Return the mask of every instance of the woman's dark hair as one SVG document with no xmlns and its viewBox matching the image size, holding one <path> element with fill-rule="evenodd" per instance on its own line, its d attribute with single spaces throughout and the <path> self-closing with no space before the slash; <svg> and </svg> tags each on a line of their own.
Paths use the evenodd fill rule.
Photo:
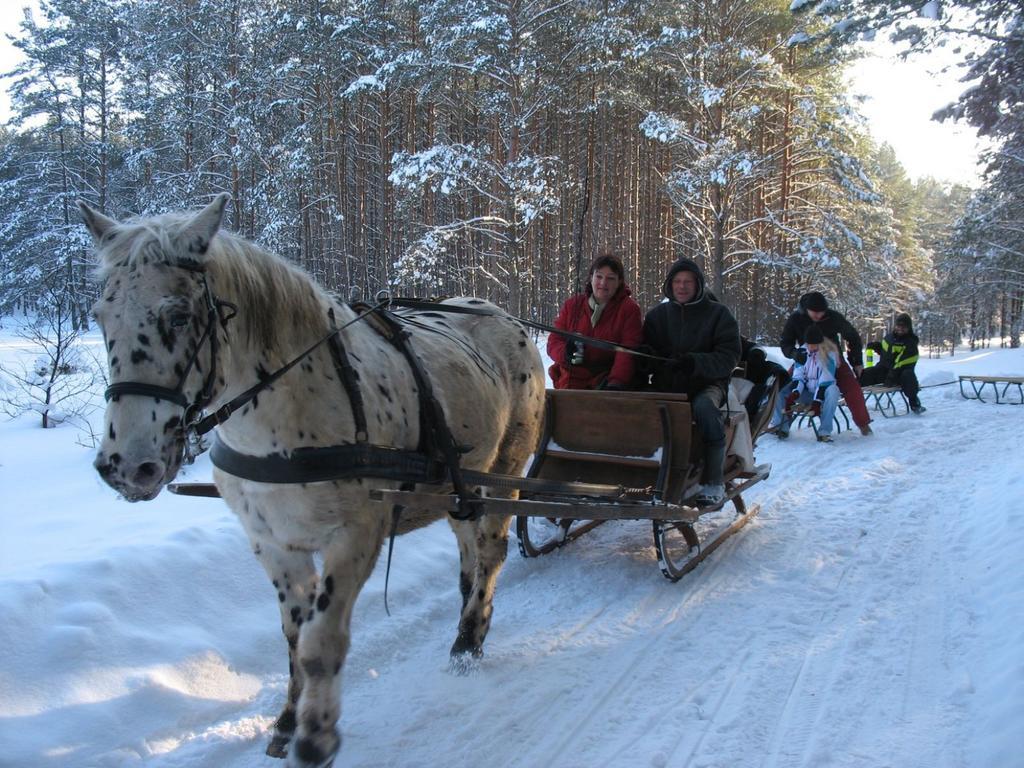
<svg viewBox="0 0 1024 768">
<path fill-rule="evenodd" d="M 586 292 L 588 295 L 592 294 L 592 285 L 591 280 L 595 272 L 602 267 L 607 267 L 616 273 L 621 283 L 625 284 L 625 274 L 623 265 L 621 259 L 613 254 L 603 254 L 595 258 L 591 264 L 587 275 Z"/>
</svg>

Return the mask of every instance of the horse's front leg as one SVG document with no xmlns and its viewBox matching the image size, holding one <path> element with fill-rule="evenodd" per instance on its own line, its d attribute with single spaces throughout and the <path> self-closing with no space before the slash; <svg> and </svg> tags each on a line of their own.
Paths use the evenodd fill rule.
<svg viewBox="0 0 1024 768">
<path fill-rule="evenodd" d="M 507 554 L 508 534 L 511 518 L 485 514 L 476 522 L 451 520 L 451 524 L 459 543 L 460 555 L 460 588 L 463 604 L 458 633 L 451 649 L 451 667 L 455 672 L 466 673 L 473 665 L 473 661 L 483 656 L 483 644 L 490 625 L 496 581 Z"/>
<path fill-rule="evenodd" d="M 287 551 L 272 543 L 262 541 L 254 544 L 255 554 L 270 578 L 276 590 L 283 632 L 287 641 L 289 657 L 289 682 L 286 703 L 275 723 L 267 754 L 273 757 L 284 758 L 296 728 L 296 716 L 299 698 L 303 687 L 303 674 L 297 658 L 300 629 L 307 616 L 314 599 L 318 580 L 313 559 L 309 553 Z"/>
<path fill-rule="evenodd" d="M 326 768 L 331 765 L 340 745 L 340 736 L 336 728 L 341 709 L 341 670 L 350 645 L 350 625 L 353 608 L 361 588 L 372 571 L 383 541 L 385 524 L 383 517 L 378 517 L 361 526 L 351 520 L 323 551 L 324 560 L 321 580 L 299 638 L 298 660 L 304 679 L 298 710 L 297 731 L 288 755 L 289 768 Z"/>
</svg>

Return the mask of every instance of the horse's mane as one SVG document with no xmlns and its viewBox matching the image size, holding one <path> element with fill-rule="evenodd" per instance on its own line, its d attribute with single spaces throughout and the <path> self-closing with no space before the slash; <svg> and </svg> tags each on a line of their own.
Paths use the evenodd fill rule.
<svg viewBox="0 0 1024 768">
<path fill-rule="evenodd" d="M 278 357 L 293 351 L 288 338 L 295 335 L 313 340 L 327 329 L 326 309 L 334 303 L 327 294 L 305 271 L 287 262 L 281 257 L 227 231 L 220 230 L 212 240 L 205 255 L 194 260 L 206 265 L 213 289 L 219 298 L 235 304 L 240 308 L 236 322 L 249 342 L 271 356 Z M 126 222 L 113 229 L 107 239 L 111 241 L 104 251 L 105 258 L 98 271 L 98 277 L 105 281 L 114 270 L 158 262 L 172 263 L 182 247 L 176 240 L 195 214 L 170 213 L 149 219 Z M 132 232 L 132 236 L 119 240 L 118 234 Z"/>
<path fill-rule="evenodd" d="M 232 234 L 220 232 L 212 241 L 208 255 L 213 284 L 230 296 L 240 309 L 238 318 L 249 341 L 276 358 L 296 351 L 285 339 L 295 336 L 313 340 L 327 330 L 326 308 L 332 304 L 325 291 L 304 271 L 278 256 Z"/>
</svg>

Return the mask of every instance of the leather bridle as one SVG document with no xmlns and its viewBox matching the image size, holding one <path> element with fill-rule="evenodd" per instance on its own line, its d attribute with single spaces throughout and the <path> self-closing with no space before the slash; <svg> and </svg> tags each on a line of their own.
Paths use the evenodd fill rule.
<svg viewBox="0 0 1024 768">
<path fill-rule="evenodd" d="M 107 387 L 104 393 L 105 401 L 124 395 L 134 395 L 170 401 L 184 409 L 183 427 L 186 432 L 198 420 L 201 413 L 212 400 L 216 381 L 220 343 L 217 331 L 217 325 L 224 329 L 237 312 L 236 305 L 215 297 L 210 289 L 205 268 L 199 264 L 174 263 L 170 265 L 200 275 L 206 303 L 206 325 L 175 387 L 171 388 L 143 382 L 133 381 L 116 382 Z M 196 364 L 204 346 L 209 345 L 209 362 L 208 371 L 202 387 L 190 403 L 184 392 L 185 384 L 191 371 Z"/>
</svg>

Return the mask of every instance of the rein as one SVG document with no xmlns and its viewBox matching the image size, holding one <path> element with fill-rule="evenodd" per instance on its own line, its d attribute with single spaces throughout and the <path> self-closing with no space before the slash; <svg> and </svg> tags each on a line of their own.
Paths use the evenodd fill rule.
<svg viewBox="0 0 1024 768">
<path fill-rule="evenodd" d="M 236 411 L 278 380 L 308 355 L 321 345 L 335 337 L 341 331 L 382 308 L 385 303 L 381 302 L 364 311 L 345 324 L 332 330 L 287 363 L 207 416 L 195 422 L 190 428 L 198 436 L 206 434 L 216 426 L 224 423 Z M 365 427 L 357 431 L 357 438 L 362 437 L 361 442 L 366 440 Z"/>
<path fill-rule="evenodd" d="M 525 326 L 557 335 L 597 348 L 629 354 L 633 356 L 663 362 L 670 362 L 671 358 L 655 355 L 608 341 L 587 336 L 511 315 L 506 316 Z M 506 315 L 499 315 L 486 310 L 447 304 L 426 300 L 399 298 L 391 298 L 388 303 L 392 306 L 427 311 L 434 311 L 458 314 L 466 314 L 490 317 L 501 317 Z"/>
<path fill-rule="evenodd" d="M 202 419 L 199 415 L 212 400 L 217 375 L 220 344 L 215 325 L 227 328 L 227 322 L 237 314 L 237 306 L 214 296 L 203 266 L 180 263 L 173 265 L 201 275 L 207 310 L 206 326 L 186 366 L 174 388 L 134 381 L 114 383 L 105 390 L 106 400 L 122 395 L 135 395 L 168 400 L 186 409 L 181 429 L 194 441 L 226 421 L 239 409 L 265 391 L 322 344 L 335 340 L 329 351 L 349 398 L 356 427 L 355 444 L 299 449 L 287 456 L 250 456 L 236 451 L 219 439 L 215 441 L 210 454 L 214 465 L 234 476 L 262 482 L 281 483 L 306 483 L 361 477 L 373 477 L 410 482 L 438 482 L 447 475 L 458 500 L 458 511 L 450 514 L 457 520 L 477 520 L 482 513 L 481 499 L 469 489 L 468 478 L 476 478 L 477 473 L 462 471 L 459 460 L 466 447 L 456 444 L 441 405 L 434 396 L 430 379 L 409 342 L 410 334 L 400 317 L 388 311 L 389 307 L 500 318 L 504 316 L 526 326 L 556 334 L 597 347 L 660 361 L 667 359 L 616 344 L 512 316 L 474 308 L 413 299 L 396 299 L 379 295 L 377 303 L 361 311 L 351 320 L 327 333 L 289 361 Z M 359 380 L 338 337 L 341 331 L 371 315 L 377 317 L 385 329 L 375 328 L 404 355 L 412 373 L 420 401 L 421 441 L 417 450 L 409 451 L 367 443 L 366 420 Z M 207 341 L 210 349 L 210 367 L 202 388 L 190 404 L 184 393 L 185 382 Z"/>
</svg>

